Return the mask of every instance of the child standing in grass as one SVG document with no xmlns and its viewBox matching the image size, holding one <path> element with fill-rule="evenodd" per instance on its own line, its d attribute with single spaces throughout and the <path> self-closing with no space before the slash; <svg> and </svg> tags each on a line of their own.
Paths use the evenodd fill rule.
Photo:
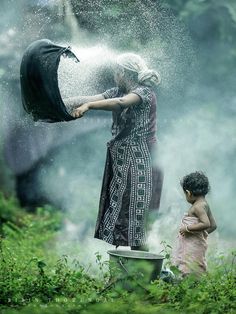
<svg viewBox="0 0 236 314">
<path fill-rule="evenodd" d="M 178 236 L 178 240 L 173 261 L 174 265 L 178 267 L 182 274 L 185 275 L 192 273 L 199 274 L 206 271 L 206 266 L 205 255 L 207 247 L 207 236 L 216 229 L 216 223 L 209 206 L 205 198 L 206 195 L 210 190 L 208 178 L 201 172 L 194 172 L 187 175 L 182 179 L 181 184 L 187 200 L 192 206 L 189 208 L 188 212 L 184 214 Z"/>
</svg>

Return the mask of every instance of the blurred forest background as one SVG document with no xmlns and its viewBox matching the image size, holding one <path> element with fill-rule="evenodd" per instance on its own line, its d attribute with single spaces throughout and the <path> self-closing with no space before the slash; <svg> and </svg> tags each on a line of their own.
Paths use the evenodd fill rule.
<svg viewBox="0 0 236 314">
<path fill-rule="evenodd" d="M 93 50 L 99 46 L 107 48 L 101 48 L 98 55 L 94 54 L 91 58 L 104 58 L 103 51 L 133 51 L 145 55 L 155 69 L 160 71 L 162 78 L 162 85 L 157 89 L 158 101 L 158 134 L 160 149 L 160 158 L 165 174 L 160 218 L 164 226 L 170 222 L 170 215 L 174 220 L 179 216 L 186 205 L 179 187 L 179 179 L 189 171 L 204 170 L 209 176 L 212 188 L 209 198 L 219 224 L 219 231 L 225 238 L 234 239 L 236 213 L 233 196 L 236 188 L 236 180 L 234 176 L 236 164 L 235 159 L 236 147 L 235 136 L 236 98 L 235 91 L 236 79 L 235 75 L 236 57 L 236 2 L 232 0 L 174 0 L 158 1 L 62 0 L 0 0 L 0 189 L 7 197 L 15 194 L 21 205 L 33 212 L 36 207 L 51 204 L 69 213 L 76 226 L 69 225 L 70 237 L 73 231 L 82 238 L 89 229 L 94 229 L 105 157 L 106 142 L 110 136 L 109 131 L 110 115 L 99 113 L 88 115 L 88 123 L 76 122 L 48 125 L 33 122 L 22 109 L 19 76 L 20 62 L 25 49 L 33 41 L 44 37 L 62 45 Z M 110 81 L 96 85 L 94 92 L 101 92 L 112 85 Z M 65 83 L 66 87 L 76 92 L 70 78 Z M 77 73 L 78 77 L 85 73 Z"/>
</svg>

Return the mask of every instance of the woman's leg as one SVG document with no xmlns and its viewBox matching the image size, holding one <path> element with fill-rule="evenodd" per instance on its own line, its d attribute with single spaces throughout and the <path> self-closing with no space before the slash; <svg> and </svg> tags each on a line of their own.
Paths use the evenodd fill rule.
<svg viewBox="0 0 236 314">
<path fill-rule="evenodd" d="M 147 245 L 142 245 L 140 246 L 131 246 L 131 250 L 144 251 L 149 251 L 149 249 Z"/>
</svg>

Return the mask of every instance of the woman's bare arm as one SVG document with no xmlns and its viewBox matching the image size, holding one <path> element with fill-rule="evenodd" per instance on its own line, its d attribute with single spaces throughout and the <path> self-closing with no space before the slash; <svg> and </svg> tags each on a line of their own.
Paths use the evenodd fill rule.
<svg viewBox="0 0 236 314">
<path fill-rule="evenodd" d="M 78 118 L 82 117 L 85 112 L 91 109 L 96 110 L 102 110 L 113 111 L 118 110 L 141 103 L 141 99 L 137 94 L 131 93 L 123 97 L 117 98 L 106 99 L 95 101 L 89 102 L 82 105 L 73 111 L 72 114 L 73 117 Z"/>
<path fill-rule="evenodd" d="M 105 99 L 103 95 L 101 94 L 96 94 L 98 95 L 90 96 L 81 96 L 71 97 L 64 99 L 63 100 L 67 108 L 70 112 L 81 106 L 81 105 L 85 103 L 97 101 Z"/>
</svg>

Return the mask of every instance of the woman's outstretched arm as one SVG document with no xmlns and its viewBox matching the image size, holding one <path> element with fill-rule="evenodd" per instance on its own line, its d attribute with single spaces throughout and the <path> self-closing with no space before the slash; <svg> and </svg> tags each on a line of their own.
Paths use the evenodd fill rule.
<svg viewBox="0 0 236 314">
<path fill-rule="evenodd" d="M 88 102 L 82 105 L 73 111 L 71 114 L 73 117 L 78 118 L 82 117 L 84 113 L 91 109 L 96 110 L 100 110 L 113 111 L 122 109 L 131 106 L 135 105 L 140 104 L 142 100 L 141 99 L 137 94 L 131 93 L 123 97 L 106 99 L 96 101 Z"/>
<path fill-rule="evenodd" d="M 64 99 L 63 100 L 66 106 L 68 111 L 71 112 L 72 112 L 83 104 L 85 103 L 97 101 L 105 99 L 103 95 L 101 94 L 96 94 L 98 95 L 90 96 L 81 96 L 71 97 Z"/>
</svg>

